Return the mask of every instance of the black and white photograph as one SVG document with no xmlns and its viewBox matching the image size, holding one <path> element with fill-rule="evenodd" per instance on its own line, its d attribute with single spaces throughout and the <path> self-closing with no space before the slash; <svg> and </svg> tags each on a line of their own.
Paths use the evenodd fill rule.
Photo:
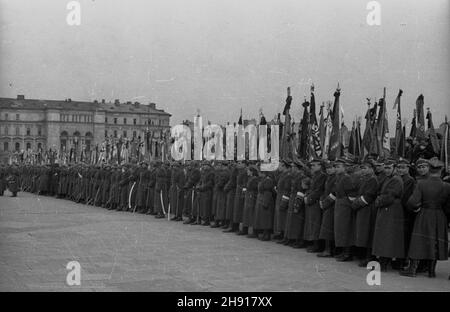
<svg viewBox="0 0 450 312">
<path fill-rule="evenodd" d="M 450 215 L 450 0 L 127 0 L 0 0 L 0 292 L 131 292 L 166 293 L 150 298 L 178 311 L 247 308 L 269 310 L 280 306 L 279 293 L 382 292 L 450 292 L 449 232 Z"/>
</svg>

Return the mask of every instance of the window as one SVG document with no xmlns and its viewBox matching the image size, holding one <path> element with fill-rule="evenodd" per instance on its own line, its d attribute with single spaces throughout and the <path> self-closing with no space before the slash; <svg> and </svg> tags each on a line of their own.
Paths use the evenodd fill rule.
<svg viewBox="0 0 450 312">
<path fill-rule="evenodd" d="M 135 138 L 137 134 L 136 131 L 133 131 L 133 137 Z"/>
<path fill-rule="evenodd" d="M 117 124 L 117 118 L 114 118 L 114 124 Z"/>
<path fill-rule="evenodd" d="M 8 142 L 4 142 L 3 146 L 3 150 L 6 151 L 10 150 L 9 149 L 9 145 Z"/>
<path fill-rule="evenodd" d="M 72 122 L 76 121 L 75 120 L 75 116 L 73 114 L 72 116 Z"/>
<path fill-rule="evenodd" d="M 41 136 L 42 134 L 42 130 L 41 126 L 38 126 L 38 136 Z"/>
<path fill-rule="evenodd" d="M 28 137 L 29 136 L 31 135 L 31 131 L 29 127 L 26 129 L 26 133 Z"/>
<path fill-rule="evenodd" d="M 31 143 L 27 142 L 29 143 L 26 143 L 26 149 L 29 150 L 31 149 Z"/>
<path fill-rule="evenodd" d="M 126 138 L 127 136 L 127 131 L 123 131 L 123 137 Z"/>
<path fill-rule="evenodd" d="M 105 117 L 105 123 L 108 123 L 108 119 L 109 118 Z"/>
<path fill-rule="evenodd" d="M 5 135 L 9 135 L 8 131 L 9 132 L 8 130 L 10 128 L 7 126 L 5 126 Z"/>
<path fill-rule="evenodd" d="M 108 131 L 106 129 L 105 131 L 105 137 L 109 136 L 108 135 Z"/>
<path fill-rule="evenodd" d="M 127 120 L 128 119 L 124 118 L 124 124 L 127 124 Z"/>
<path fill-rule="evenodd" d="M 20 128 L 18 127 L 16 127 L 16 135 L 20 135 Z"/>
<path fill-rule="evenodd" d="M 42 148 L 42 143 L 38 143 L 38 150 L 41 150 Z"/>
<path fill-rule="evenodd" d="M 117 138 L 117 130 L 114 130 L 114 138 Z"/>
<path fill-rule="evenodd" d="M 20 120 L 20 114 L 16 114 L 16 120 Z"/>
<path fill-rule="evenodd" d="M 21 143 L 17 142 L 15 144 L 15 151 L 19 152 L 20 150 L 20 144 Z"/>
<path fill-rule="evenodd" d="M 137 118 L 133 119 L 133 124 L 136 125 L 137 123 L 137 119 L 135 119 Z"/>
<path fill-rule="evenodd" d="M 9 116 L 8 117 L 8 113 L 5 113 L 5 120 L 8 120 Z"/>
</svg>

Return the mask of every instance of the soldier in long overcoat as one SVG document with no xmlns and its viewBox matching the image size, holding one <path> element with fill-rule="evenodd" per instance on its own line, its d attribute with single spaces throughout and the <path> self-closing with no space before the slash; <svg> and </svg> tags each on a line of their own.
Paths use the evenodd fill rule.
<svg viewBox="0 0 450 312">
<path fill-rule="evenodd" d="M 325 248 L 323 252 L 317 254 L 318 257 L 330 257 L 334 256 L 335 247 L 334 240 L 334 210 L 336 195 L 336 177 L 335 170 L 333 162 L 327 161 L 325 165 L 327 177 L 324 188 L 324 191 L 320 198 L 319 204 L 322 211 L 322 217 L 319 238 L 320 239 L 325 241 Z"/>
<path fill-rule="evenodd" d="M 323 161 L 317 158 L 310 161 L 309 165 L 311 169 L 311 174 L 312 176 L 310 189 L 306 192 L 304 200 L 305 204 L 305 217 L 304 240 L 311 242 L 307 249 L 307 252 L 312 252 L 316 253 L 322 250 L 319 242 L 319 238 L 322 215 L 322 211 L 319 204 L 320 198 L 324 191 L 326 179 L 326 175 L 323 171 L 324 167 Z"/>
<path fill-rule="evenodd" d="M 232 223 L 234 206 L 236 191 L 237 182 L 238 170 L 235 165 L 230 165 L 229 169 L 230 177 L 227 183 L 224 188 L 224 192 L 226 193 L 226 204 L 225 221 L 228 229 L 223 231 L 230 233 L 239 231 L 239 223 Z"/>
<path fill-rule="evenodd" d="M 381 191 L 375 202 L 375 206 L 377 210 L 372 250 L 373 254 L 379 258 L 382 271 L 386 271 L 388 265 L 392 258 L 401 259 L 405 258 L 404 237 L 404 213 L 401 201 L 403 194 L 403 180 L 397 175 L 395 175 L 395 161 L 389 160 L 384 162 L 386 179 L 382 186 Z"/>
<path fill-rule="evenodd" d="M 369 161 L 364 161 L 360 166 L 361 183 L 360 183 L 356 198 L 352 202 L 352 207 L 356 214 L 355 241 L 355 246 L 360 248 L 360 261 L 359 266 L 366 267 L 368 262 L 372 261 L 372 243 L 377 211 L 374 204 L 378 190 L 378 184 L 377 179 L 374 173 L 372 163 Z"/>
<path fill-rule="evenodd" d="M 336 247 L 340 247 L 343 248 L 343 252 L 335 258 L 338 261 L 350 261 L 353 257 L 351 249 L 355 242 L 355 213 L 352 208 L 352 203 L 350 199 L 351 197 L 355 197 L 358 189 L 348 171 L 351 167 L 352 164 L 347 159 L 341 158 L 335 161 L 336 173 L 336 195 L 334 215 L 334 225 L 335 243 Z"/>
<path fill-rule="evenodd" d="M 428 179 L 419 180 L 407 204 L 409 209 L 417 214 L 416 215 L 409 248 L 408 256 L 411 260 L 411 264 L 407 270 L 401 272 L 402 275 L 415 277 L 419 260 L 425 260 L 428 266 L 428 277 L 436 277 L 435 271 L 437 260 L 443 261 L 448 259 L 448 221 L 446 215 L 450 213 L 450 184 L 446 183 L 441 180 L 441 171 L 444 165 L 439 159 L 433 159 L 429 161 L 430 165 L 430 174 Z"/>
<path fill-rule="evenodd" d="M 254 221 L 254 229 L 260 231 L 264 231 L 260 239 L 264 241 L 270 240 L 270 236 L 273 229 L 273 220 L 275 207 L 274 190 L 274 181 L 272 177 L 270 172 L 261 171 L 262 179 L 258 185 L 258 192 L 255 210 Z"/>
<path fill-rule="evenodd" d="M 276 189 L 277 194 L 275 204 L 274 227 L 274 232 L 277 233 L 274 237 L 274 239 L 281 239 L 280 243 L 286 243 L 288 239 L 285 236 L 285 232 L 288 209 L 290 192 L 291 192 L 291 187 L 292 177 L 290 167 L 293 161 L 287 160 L 283 160 L 280 165 Z"/>
<path fill-rule="evenodd" d="M 242 164 L 238 164 L 238 172 L 236 182 L 236 189 L 234 202 L 233 215 L 232 220 L 233 224 L 237 224 L 238 229 L 241 222 L 242 223 L 244 207 L 245 199 L 245 194 L 243 190 L 246 186 L 248 178 L 246 166 Z M 240 230 L 236 233 L 239 234 Z"/>
<path fill-rule="evenodd" d="M 247 170 L 248 177 L 246 186 L 243 189 L 243 193 L 245 194 L 244 205 L 243 217 L 242 224 L 242 232 L 239 233 L 242 235 L 246 235 L 251 238 L 257 238 L 258 236 L 253 227 L 254 221 L 254 214 L 258 192 L 258 185 L 261 179 L 258 173 L 256 166 L 250 165 Z M 253 233 L 249 235 L 249 227 L 252 227 Z"/>
</svg>

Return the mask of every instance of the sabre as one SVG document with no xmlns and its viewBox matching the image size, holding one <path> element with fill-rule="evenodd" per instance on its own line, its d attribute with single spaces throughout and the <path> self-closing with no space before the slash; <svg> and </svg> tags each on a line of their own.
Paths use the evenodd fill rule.
<svg viewBox="0 0 450 312">
<path fill-rule="evenodd" d="M 160 190 L 160 197 L 161 205 L 163 210 L 164 216 L 166 213 L 163 200 L 162 194 L 162 190 Z"/>
<path fill-rule="evenodd" d="M 131 198 L 132 192 L 136 183 L 137 182 L 134 182 L 130 190 L 128 202 L 128 208 L 131 209 Z M 133 212 L 134 214 L 134 209 Z"/>
<path fill-rule="evenodd" d="M 96 205 L 95 204 L 97 200 L 98 195 L 101 187 L 99 185 L 99 187 L 92 203 L 92 205 Z"/>
<path fill-rule="evenodd" d="M 169 201 L 168 210 L 168 215 L 167 213 L 168 217 L 167 216 L 168 220 L 169 222 L 170 220 L 170 210 L 171 206 Z"/>
</svg>

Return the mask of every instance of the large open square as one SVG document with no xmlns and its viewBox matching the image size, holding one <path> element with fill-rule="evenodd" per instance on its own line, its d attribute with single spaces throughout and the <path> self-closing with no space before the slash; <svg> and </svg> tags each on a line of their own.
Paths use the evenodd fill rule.
<svg viewBox="0 0 450 312">
<path fill-rule="evenodd" d="M 5 192 L 5 196 L 0 197 L 0 291 L 220 291 L 450 291 L 450 261 L 439 262 L 436 270 L 437 276 L 434 280 L 420 274 L 415 278 L 402 277 L 395 271 L 381 273 L 381 286 L 369 286 L 366 281 L 368 270 L 357 266 L 356 262 L 337 263 L 334 259 L 320 259 L 302 249 L 295 249 L 270 242 L 266 242 L 226 233 L 209 227 L 184 225 L 180 222 L 171 222 L 146 215 L 112 211 L 101 208 L 74 203 L 70 201 L 20 192 L 17 198 L 11 198 L 9 192 Z M 67 263 L 75 260 L 81 264 L 81 286 L 68 286 L 65 279 L 69 271 L 66 267 Z"/>
</svg>

